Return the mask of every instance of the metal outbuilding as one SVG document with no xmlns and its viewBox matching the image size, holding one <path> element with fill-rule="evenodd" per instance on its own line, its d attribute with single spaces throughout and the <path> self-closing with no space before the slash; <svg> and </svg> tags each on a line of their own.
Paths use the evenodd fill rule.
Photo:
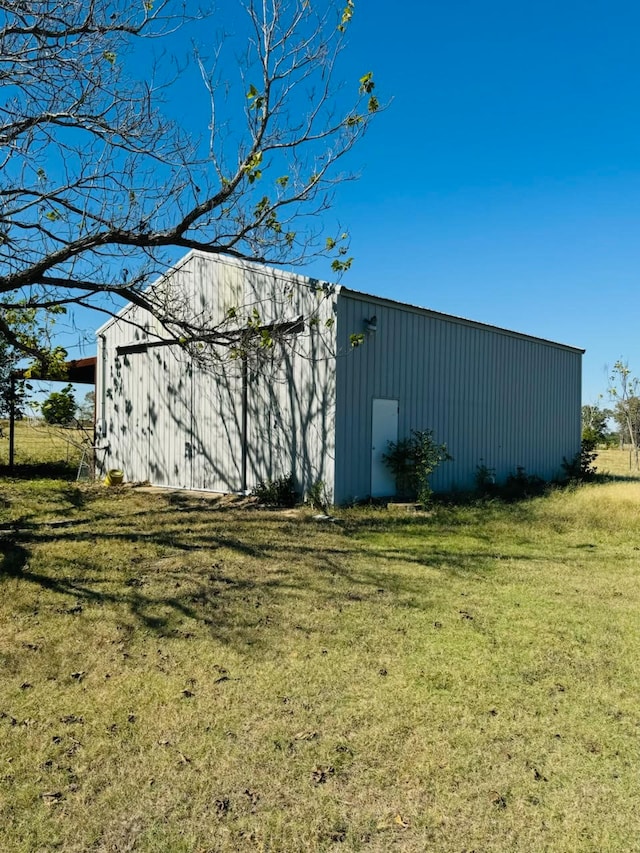
<svg viewBox="0 0 640 853">
<path fill-rule="evenodd" d="M 151 287 L 155 295 L 171 301 L 172 311 L 204 331 L 190 339 L 172 337 L 152 316 L 131 304 L 98 331 L 97 402 L 97 441 L 105 469 L 122 468 L 127 479 L 171 487 L 245 493 L 260 482 L 293 473 L 299 490 L 304 493 L 321 481 L 328 498 L 336 503 L 394 495 L 395 484 L 381 457 L 390 442 L 409 436 L 411 429 L 432 429 L 437 442 L 445 442 L 454 460 L 438 468 L 431 482 L 436 491 L 472 489 L 479 464 L 493 470 L 498 483 L 519 468 L 548 480 L 560 474 L 563 458 L 570 459 L 580 450 L 581 349 L 358 292 L 250 262 L 193 251 Z"/>
</svg>

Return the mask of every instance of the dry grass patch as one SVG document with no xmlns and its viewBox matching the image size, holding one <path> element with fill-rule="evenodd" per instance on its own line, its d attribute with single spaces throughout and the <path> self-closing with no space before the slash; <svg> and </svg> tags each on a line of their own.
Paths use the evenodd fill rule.
<svg viewBox="0 0 640 853">
<path fill-rule="evenodd" d="M 193 496 L 104 489 L 41 481 L 31 483 L 3 482 L 0 668 L 0 817 L 5 851 L 386 850 L 633 850 L 637 824 L 639 587 L 640 511 L 635 484 L 596 485 L 520 504 L 436 508 L 430 516 L 392 517 L 380 510 L 342 512 L 336 524 L 314 522 L 308 514 L 251 510 Z"/>
<path fill-rule="evenodd" d="M 599 451 L 597 457 L 595 464 L 599 473 L 638 480 L 640 479 L 640 471 L 636 463 L 635 453 L 628 448 L 624 449 L 616 448 L 610 448 L 608 449 Z"/>
</svg>

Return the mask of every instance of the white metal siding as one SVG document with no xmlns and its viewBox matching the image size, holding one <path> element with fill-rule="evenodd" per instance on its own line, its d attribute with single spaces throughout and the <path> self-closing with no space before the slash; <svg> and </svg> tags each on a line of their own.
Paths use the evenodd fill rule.
<svg viewBox="0 0 640 853">
<path fill-rule="evenodd" d="M 214 328 L 233 306 L 239 328 L 257 311 L 260 325 L 294 321 L 303 314 L 308 320 L 303 331 L 264 351 L 248 356 L 248 437 L 247 486 L 251 490 L 259 481 L 294 473 L 299 488 L 306 490 L 321 479 L 329 494 L 333 495 L 334 467 L 335 369 L 335 297 L 308 279 L 256 265 L 191 252 L 161 283 L 176 310 L 188 317 L 198 316 Z M 229 350 L 219 350 L 206 366 L 195 362 L 178 346 L 149 347 L 147 351 L 116 356 L 116 347 L 163 335 L 156 321 L 131 306 L 122 318 L 107 324 L 100 332 L 106 341 L 105 380 L 98 383 L 97 418 L 105 418 L 107 433 L 100 443 L 104 468 L 122 467 L 128 480 L 148 480 L 154 484 L 219 491 L 239 491 L 242 486 L 242 394 L 241 359 L 229 359 Z M 128 318 L 149 329 L 148 334 L 124 321 Z"/>
<path fill-rule="evenodd" d="M 371 488 L 370 456 L 372 399 L 379 397 L 399 398 L 399 437 L 407 437 L 412 429 L 433 429 L 436 441 L 446 443 L 455 461 L 442 464 L 432 479 L 435 490 L 472 489 L 478 464 L 494 468 L 499 481 L 522 465 L 526 472 L 550 479 L 560 473 L 563 457 L 571 458 L 580 447 L 581 352 L 573 349 L 487 327 L 401 307 L 343 292 L 338 299 L 337 419 L 336 424 L 336 499 L 342 501 L 369 496 Z M 377 316 L 377 332 L 366 335 L 363 345 L 351 349 L 348 336 L 365 331 L 365 319 Z"/>
</svg>

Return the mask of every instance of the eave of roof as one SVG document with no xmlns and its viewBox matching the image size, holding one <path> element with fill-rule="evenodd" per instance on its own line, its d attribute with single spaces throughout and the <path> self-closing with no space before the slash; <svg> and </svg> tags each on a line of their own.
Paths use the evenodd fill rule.
<svg viewBox="0 0 640 853">
<path fill-rule="evenodd" d="M 350 295 L 362 300 L 379 305 L 433 317 L 442 320 L 480 329 L 493 331 L 501 334 L 547 345 L 581 354 L 585 354 L 585 349 L 502 327 L 449 314 L 391 299 L 374 295 L 339 285 L 336 291 L 340 294 Z"/>
</svg>

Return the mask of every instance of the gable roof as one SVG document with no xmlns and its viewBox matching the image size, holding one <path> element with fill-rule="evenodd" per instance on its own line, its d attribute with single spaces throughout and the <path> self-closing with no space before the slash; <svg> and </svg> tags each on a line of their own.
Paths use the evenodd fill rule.
<svg viewBox="0 0 640 853">
<path fill-rule="evenodd" d="M 375 304 L 432 317 L 441 320 L 484 330 L 488 330 L 509 336 L 544 344 L 561 349 L 583 354 L 585 349 L 502 327 L 442 312 L 405 302 L 375 295 L 279 268 L 271 267 L 260 262 L 236 258 L 230 255 L 210 253 L 195 249 L 190 251 L 150 284 L 147 289 L 152 289 L 165 280 L 195 257 L 207 258 L 217 263 L 236 266 L 250 270 L 261 270 L 290 283 L 297 283 L 304 286 L 314 285 L 333 288 L 338 298 L 343 294 Z M 111 325 L 121 319 L 135 306 L 130 302 L 97 329 L 96 336 L 103 334 Z"/>
</svg>

